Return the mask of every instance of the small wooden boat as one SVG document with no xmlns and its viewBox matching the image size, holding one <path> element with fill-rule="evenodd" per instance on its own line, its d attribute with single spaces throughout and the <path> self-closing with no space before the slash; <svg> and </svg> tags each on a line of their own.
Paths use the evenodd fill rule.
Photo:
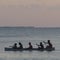
<svg viewBox="0 0 60 60">
<path fill-rule="evenodd" d="M 55 49 L 55 47 L 49 49 L 43 48 L 45 49 L 40 49 L 36 48 L 30 49 L 26 48 L 20 49 L 19 48 L 15 49 L 10 47 L 11 48 L 5 47 L 5 49 L 3 50 L 8 51 L 54 51 Z"/>
</svg>

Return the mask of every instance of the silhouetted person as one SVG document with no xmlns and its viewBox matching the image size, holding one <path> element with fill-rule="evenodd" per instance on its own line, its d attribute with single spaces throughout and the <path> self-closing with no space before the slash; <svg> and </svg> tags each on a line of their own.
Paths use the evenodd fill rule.
<svg viewBox="0 0 60 60">
<path fill-rule="evenodd" d="M 21 42 L 19 42 L 19 49 L 23 49 L 23 46 Z"/>
<path fill-rule="evenodd" d="M 17 44 L 16 42 L 13 46 L 14 49 L 17 49 Z"/>
<path fill-rule="evenodd" d="M 37 43 L 38 49 L 42 49 L 43 50 L 44 49 L 44 45 L 42 43 L 41 41 L 39 46 Z"/>
<path fill-rule="evenodd" d="M 48 48 L 52 48 L 53 47 L 51 42 L 49 41 L 51 40 L 47 40 L 47 42 L 43 41 L 45 44 L 49 44 L 45 47 Z"/>
<path fill-rule="evenodd" d="M 33 47 L 31 44 L 31 42 L 29 42 L 29 46 L 28 49 L 32 49 Z"/>
<path fill-rule="evenodd" d="M 47 41 L 48 45 L 46 48 L 52 48 L 52 42 L 51 44 L 50 40 Z"/>
</svg>

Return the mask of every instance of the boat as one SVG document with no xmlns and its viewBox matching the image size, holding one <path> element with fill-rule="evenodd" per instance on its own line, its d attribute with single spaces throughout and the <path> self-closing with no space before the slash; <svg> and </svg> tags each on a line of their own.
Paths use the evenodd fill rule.
<svg viewBox="0 0 60 60">
<path fill-rule="evenodd" d="M 17 48 L 16 49 L 9 47 L 10 48 L 6 47 L 3 49 L 6 51 L 54 51 L 55 49 L 55 47 L 54 47 L 50 49 L 45 49 L 47 48 L 42 49 L 34 48 L 30 49 L 26 48 L 21 49 Z"/>
</svg>

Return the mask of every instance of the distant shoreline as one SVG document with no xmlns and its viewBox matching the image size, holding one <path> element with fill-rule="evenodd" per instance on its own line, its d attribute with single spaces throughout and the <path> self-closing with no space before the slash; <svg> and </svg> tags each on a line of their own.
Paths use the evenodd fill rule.
<svg viewBox="0 0 60 60">
<path fill-rule="evenodd" d="M 0 26 L 0 28 L 60 28 L 60 27 L 41 27 L 29 26 Z"/>
</svg>

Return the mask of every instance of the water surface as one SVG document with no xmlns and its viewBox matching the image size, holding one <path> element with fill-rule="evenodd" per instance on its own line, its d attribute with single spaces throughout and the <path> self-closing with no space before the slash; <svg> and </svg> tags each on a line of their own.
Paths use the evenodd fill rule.
<svg viewBox="0 0 60 60">
<path fill-rule="evenodd" d="M 60 28 L 41 28 L 27 27 L 0 27 L 0 60 L 60 60 Z M 12 51 L 8 52 L 9 51 L 4 51 L 4 47 L 8 47 L 11 46 L 16 42 L 18 43 L 19 41 L 22 42 L 22 43 L 24 47 L 28 47 L 28 43 L 29 41 L 32 42 L 33 47 L 37 47 L 36 44 L 37 42 L 39 45 L 39 42 L 46 41 L 48 40 L 49 38 L 55 47 L 56 49 L 56 50 L 51 52 L 43 51 L 45 52 L 35 51 L 21 51 L 23 52 L 19 51 L 15 51 L 17 52 Z"/>
</svg>

